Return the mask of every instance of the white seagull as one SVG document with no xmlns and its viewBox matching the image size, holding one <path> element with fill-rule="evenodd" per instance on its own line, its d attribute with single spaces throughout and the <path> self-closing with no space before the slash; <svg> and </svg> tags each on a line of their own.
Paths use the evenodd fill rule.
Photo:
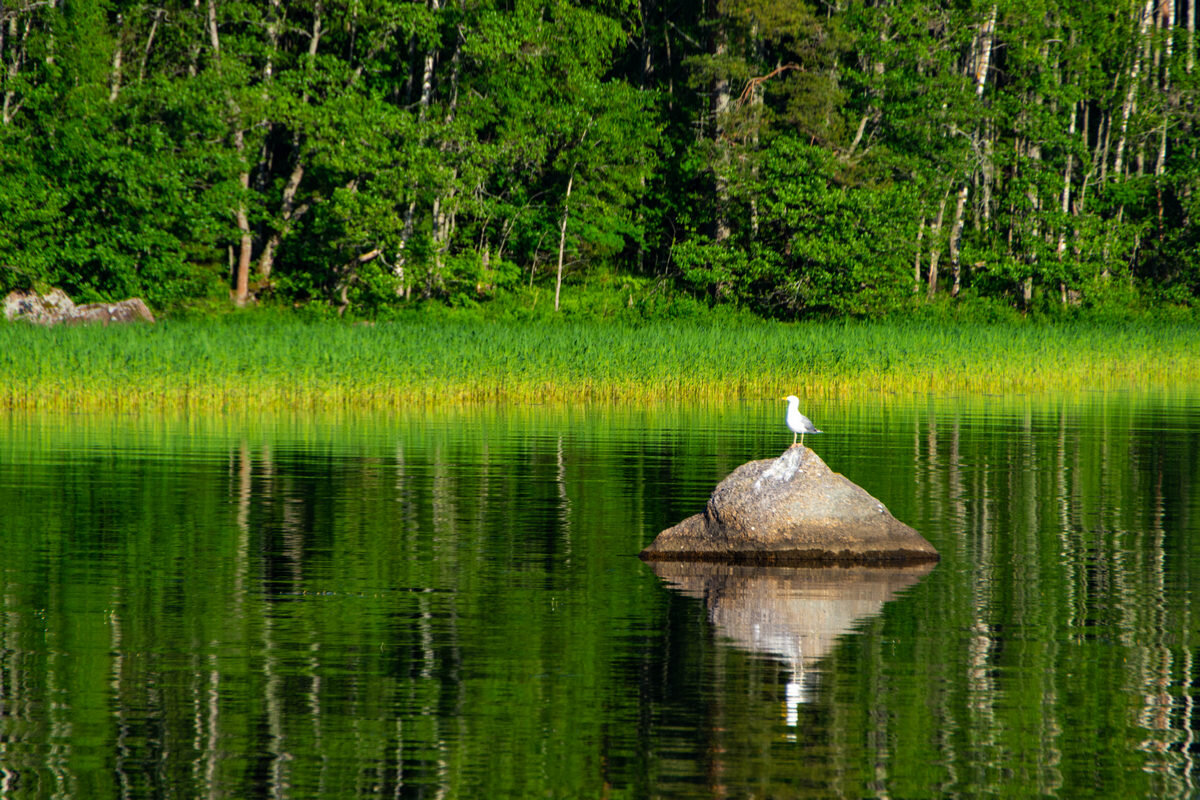
<svg viewBox="0 0 1200 800">
<path fill-rule="evenodd" d="M 804 433 L 822 433 L 822 431 L 816 428 L 812 421 L 800 412 L 798 408 L 799 400 L 794 394 L 781 399 L 787 400 L 788 406 L 786 417 L 786 425 L 794 432 L 793 447 L 797 442 L 797 435 L 802 446 Z"/>
</svg>

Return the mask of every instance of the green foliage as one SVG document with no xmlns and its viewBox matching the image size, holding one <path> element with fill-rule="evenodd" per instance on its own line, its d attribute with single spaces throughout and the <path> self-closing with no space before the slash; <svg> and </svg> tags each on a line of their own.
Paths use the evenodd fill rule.
<svg viewBox="0 0 1200 800">
<path fill-rule="evenodd" d="M 695 287 L 717 286 L 717 300 L 728 296 L 768 314 L 794 318 L 811 315 L 875 316 L 898 305 L 912 290 L 912 273 L 904 266 L 911 258 L 911 221 L 895 213 L 897 208 L 913 203 L 913 193 L 904 186 L 864 186 L 838 185 L 840 166 L 824 149 L 783 136 L 775 138 L 759 165 L 759 176 L 741 206 L 743 213 L 754 214 L 756 224 L 737 238 L 740 248 L 694 241 L 676 247 L 673 256 L 684 278 Z"/>
<path fill-rule="evenodd" d="M 171 2 L 155 8 L 105 0 L 29 4 L 3 11 L 0 158 L 0 288 L 59 285 L 81 300 L 142 294 L 157 308 L 181 306 L 224 295 L 241 255 L 249 260 L 251 295 L 265 302 L 321 303 L 375 315 L 435 302 L 459 307 L 496 302 L 531 276 L 543 288 L 555 280 L 560 251 L 568 290 L 610 270 L 638 278 L 670 278 L 686 297 L 784 318 L 892 313 L 942 293 L 995 299 L 1027 313 L 1047 304 L 1193 305 L 1199 289 L 1195 99 L 1200 80 L 1178 13 L 1171 29 L 1162 3 L 1143 26 L 1141 4 L 1113 7 L 1069 0 L 825 4 L 747 0 L 654 7 L 628 2 L 582 3 L 566 0 L 335 3 Z"/>
</svg>

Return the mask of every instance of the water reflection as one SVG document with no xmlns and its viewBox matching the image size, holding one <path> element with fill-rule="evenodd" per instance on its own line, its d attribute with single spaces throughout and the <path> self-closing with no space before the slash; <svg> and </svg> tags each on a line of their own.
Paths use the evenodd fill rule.
<svg viewBox="0 0 1200 800">
<path fill-rule="evenodd" d="M 682 594 L 704 601 L 709 620 L 724 638 L 748 651 L 781 659 L 792 675 L 786 685 L 786 720 L 789 727 L 796 726 L 799 705 L 811 701 L 816 686 L 817 664 L 831 652 L 840 637 L 853 631 L 863 621 L 882 612 L 883 606 L 927 575 L 936 565 L 931 563 L 891 568 L 853 567 L 765 567 L 694 562 L 647 562 L 656 575 Z"/>
<path fill-rule="evenodd" d="M 829 432 L 818 444 L 825 460 L 931 539 L 944 556 L 934 571 L 855 584 L 852 571 L 753 570 L 685 565 L 661 578 L 634 557 L 655 534 L 705 503 L 714 483 L 738 465 L 787 445 L 775 404 L 706 408 L 462 409 L 378 419 L 0 417 L 0 797 L 448 797 L 975 796 L 988 794 L 1183 797 L 1195 793 L 1200 736 L 1197 674 L 1200 669 L 1200 403 L 1104 397 L 1062 403 L 977 398 L 924 404 L 858 401 L 813 408 Z"/>
</svg>

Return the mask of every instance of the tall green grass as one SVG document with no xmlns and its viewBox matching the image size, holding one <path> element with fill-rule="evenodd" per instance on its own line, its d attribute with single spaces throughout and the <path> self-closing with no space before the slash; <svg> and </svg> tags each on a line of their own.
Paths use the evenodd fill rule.
<svg viewBox="0 0 1200 800">
<path fill-rule="evenodd" d="M 783 324 L 742 322 L 730 324 L 662 321 L 640 324 L 571 321 L 534 323 L 444 318 L 381 323 L 371 326 L 253 314 L 206 320 L 170 320 L 154 325 L 40 328 L 24 324 L 0 324 L 0 407 L 62 409 L 217 408 L 341 408 L 382 409 L 414 404 L 489 401 L 516 402 L 710 400 L 802 394 L 808 397 L 870 392 L 894 394 L 998 393 L 1160 388 L 1200 385 L 1200 328 L 1193 323 L 1155 321 L 1117 322 L 924 324 L 913 322 Z"/>
</svg>

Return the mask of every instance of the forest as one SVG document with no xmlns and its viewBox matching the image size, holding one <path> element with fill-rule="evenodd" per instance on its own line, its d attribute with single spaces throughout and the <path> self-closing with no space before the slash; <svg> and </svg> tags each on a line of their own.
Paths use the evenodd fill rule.
<svg viewBox="0 0 1200 800">
<path fill-rule="evenodd" d="M 653 315 L 671 307 L 728 306 L 771 318 L 876 317 L 926 306 L 984 303 L 1028 313 L 1095 307 L 1191 308 L 1199 293 L 1195 8 L 1190 0 L 419 0 L 17 0 L 0 5 L 0 290 L 60 286 L 80 301 L 142 296 L 157 310 L 254 304 L 316 307 L 370 317 L 422 306 L 537 305 L 546 311 L 602 293 Z"/>
</svg>

